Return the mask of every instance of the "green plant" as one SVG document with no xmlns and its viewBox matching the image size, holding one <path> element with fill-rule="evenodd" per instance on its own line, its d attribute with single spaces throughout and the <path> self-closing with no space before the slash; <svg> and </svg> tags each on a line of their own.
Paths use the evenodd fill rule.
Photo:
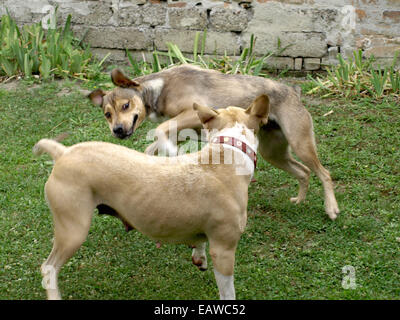
<svg viewBox="0 0 400 320">
<path fill-rule="evenodd" d="M 131 53 L 126 49 L 127 56 L 134 73 L 135 76 L 140 76 L 152 73 L 158 71 L 159 71 L 164 67 L 162 63 L 161 65 L 159 59 L 157 52 L 153 52 L 153 61 L 151 62 L 147 62 L 145 55 L 143 53 L 142 59 L 143 60 L 139 61 L 131 55 Z"/>
<path fill-rule="evenodd" d="M 371 75 L 370 80 L 372 86 L 372 90 L 368 88 L 368 90 L 371 94 L 372 96 L 376 98 L 380 98 L 383 96 L 387 81 L 388 77 L 388 69 L 386 68 L 385 67 L 382 74 L 380 66 L 378 66 L 378 70 L 376 72 L 372 67 L 370 71 Z"/>
<path fill-rule="evenodd" d="M 399 94 L 400 92 L 400 73 L 397 71 L 392 67 L 391 66 L 389 73 L 390 81 L 390 85 L 393 92 Z"/>
<path fill-rule="evenodd" d="M 78 40 L 74 38 L 71 28 L 71 16 L 68 17 L 63 28 L 59 28 L 44 30 L 41 23 L 26 25 L 21 28 L 19 28 L 8 12 L 8 14 L 1 17 L 0 30 L 0 74 L 9 77 L 20 75 L 28 79 L 33 75 L 40 75 L 44 80 L 54 75 L 60 77 L 71 77 L 83 79 L 89 79 L 94 77 L 98 74 L 105 59 L 99 62 L 93 57 L 89 46 L 83 47 Z"/>
<path fill-rule="evenodd" d="M 394 93 L 399 94 L 400 92 L 400 72 L 394 68 L 397 62 L 398 56 L 400 52 L 400 51 L 396 51 L 392 64 L 389 70 L 389 76 L 390 80 L 389 84 L 391 89 Z"/>
<path fill-rule="evenodd" d="M 353 56 L 346 60 L 338 53 L 338 64 L 335 66 L 328 66 L 326 69 L 326 75 L 322 77 L 318 76 L 315 78 L 309 75 L 308 77 L 311 81 L 312 87 L 307 93 L 309 94 L 320 93 L 324 97 L 332 96 L 357 97 L 371 97 L 379 99 L 385 96 L 390 95 L 395 97 L 399 97 L 400 79 L 399 71 L 395 69 L 398 54 L 396 54 L 390 68 L 387 67 L 382 70 L 378 64 L 377 70 L 373 64 L 375 60 L 373 56 L 366 59 L 363 58 L 362 51 L 358 50 L 353 52 Z"/>
<path fill-rule="evenodd" d="M 141 62 L 137 60 L 126 50 L 128 58 L 133 70 L 135 76 L 139 76 L 159 71 L 174 65 L 183 64 L 191 64 L 200 66 L 207 69 L 214 69 L 225 73 L 234 74 L 242 74 L 260 76 L 267 76 L 262 72 L 266 65 L 267 60 L 272 56 L 281 54 L 288 47 L 281 48 L 279 38 L 276 52 L 267 52 L 264 56 L 259 57 L 255 54 L 254 49 L 256 42 L 256 37 L 252 34 L 250 38 L 249 47 L 244 48 L 240 56 L 236 59 L 229 56 L 226 53 L 222 56 L 205 57 L 205 48 L 207 31 L 205 30 L 201 36 L 200 32 L 195 33 L 192 58 L 185 55 L 176 44 L 170 42 L 166 43 L 167 47 L 167 52 L 153 51 L 153 61 L 147 62 L 144 56 Z"/>
<path fill-rule="evenodd" d="M 257 59 L 254 52 L 254 48 L 256 43 L 256 39 L 252 33 L 250 40 L 250 46 L 244 49 L 240 57 L 233 65 L 232 70 L 230 73 L 234 74 L 238 73 L 245 74 L 251 74 L 256 76 L 261 75 L 261 71 L 265 64 L 265 60 L 266 60 L 274 54 L 271 52 L 266 53 L 263 57 Z M 278 46 L 279 48 L 279 43 Z"/>
</svg>

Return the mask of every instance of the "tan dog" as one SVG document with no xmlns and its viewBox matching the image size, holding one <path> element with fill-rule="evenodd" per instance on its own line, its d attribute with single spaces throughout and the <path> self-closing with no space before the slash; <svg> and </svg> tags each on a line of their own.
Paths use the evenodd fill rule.
<svg viewBox="0 0 400 320">
<path fill-rule="evenodd" d="M 290 173 L 299 181 L 299 191 L 297 196 L 289 200 L 297 204 L 305 200 L 309 182 L 310 169 L 316 173 L 324 186 L 325 211 L 332 220 L 336 219 L 339 211 L 329 171 L 324 168 L 318 159 L 313 130 L 312 118 L 300 101 L 299 93 L 291 87 L 266 78 L 238 75 L 223 74 L 213 70 L 207 70 L 188 65 L 182 65 L 131 80 L 117 69 L 111 73 L 112 80 L 117 87 L 109 93 L 99 89 L 92 92 L 89 96 L 93 103 L 101 106 L 112 133 L 119 138 L 127 138 L 133 133 L 147 116 L 152 120 L 166 117 L 171 119 L 160 124 L 156 131 L 157 140 L 146 149 L 146 153 L 153 155 L 159 151 L 172 155 L 177 155 L 176 137 L 170 137 L 171 128 L 177 131 L 187 128 L 201 128 L 201 123 L 192 107 L 194 102 L 211 107 L 225 108 L 232 105 L 245 108 L 259 95 L 266 94 L 270 97 L 270 111 L 268 124 L 262 127 L 259 133 L 259 153 L 271 164 Z M 297 155 L 304 165 L 292 158 L 291 149 Z"/>
<path fill-rule="evenodd" d="M 205 249 L 205 241 L 208 240 L 216 279 L 221 299 L 235 299 L 233 279 L 235 252 L 239 239 L 245 228 L 247 216 L 248 186 L 255 168 L 255 152 L 258 142 L 255 134 L 268 119 L 269 105 L 268 97 L 264 95 L 256 99 L 248 109 L 232 107 L 216 111 L 207 107 L 195 105 L 194 109 L 204 127 L 210 130 L 210 143 L 199 152 L 172 158 L 151 156 L 114 144 L 99 142 L 86 142 L 67 147 L 53 140 L 43 139 L 36 144 L 33 150 L 35 154 L 49 153 L 55 161 L 53 170 L 45 186 L 46 199 L 53 214 L 54 226 L 54 242 L 52 252 L 41 268 L 49 299 L 61 299 L 57 283 L 57 276 L 62 266 L 78 249 L 87 237 L 94 210 L 97 206 L 103 204 L 113 208 L 119 217 L 131 226 L 155 240 L 162 242 L 185 243 L 195 246 L 192 256 L 193 263 L 201 269 L 207 268 Z M 229 145 L 227 141 L 235 142 Z"/>
</svg>

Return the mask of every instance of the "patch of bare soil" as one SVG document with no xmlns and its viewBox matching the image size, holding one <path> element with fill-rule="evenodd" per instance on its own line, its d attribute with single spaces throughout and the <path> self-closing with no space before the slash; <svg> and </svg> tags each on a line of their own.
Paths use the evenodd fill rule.
<svg viewBox="0 0 400 320">
<path fill-rule="evenodd" d="M 68 85 L 70 86 L 64 86 L 63 82 L 65 81 L 63 80 L 56 80 L 57 84 L 60 89 L 60 91 L 56 94 L 59 98 L 60 97 L 66 96 L 78 91 L 79 92 L 83 95 L 86 96 L 90 93 L 90 91 L 86 89 L 81 88 L 78 83 L 72 86 Z M 22 84 L 22 82 L 18 79 L 12 79 L 10 78 L 2 82 L 0 78 L 0 90 L 2 89 L 8 91 L 14 91 L 20 88 Z M 24 86 L 24 89 L 30 91 L 34 90 L 41 87 L 41 84 L 35 83 L 28 86 Z"/>
<path fill-rule="evenodd" d="M 0 89 L 2 89 L 8 91 L 13 91 L 17 89 L 20 83 L 20 81 L 16 80 L 12 80 L 10 81 L 0 82 Z"/>
</svg>

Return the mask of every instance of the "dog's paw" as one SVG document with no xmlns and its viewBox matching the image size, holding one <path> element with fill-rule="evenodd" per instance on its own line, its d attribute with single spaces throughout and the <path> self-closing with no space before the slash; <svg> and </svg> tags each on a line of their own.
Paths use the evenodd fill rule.
<svg viewBox="0 0 400 320">
<path fill-rule="evenodd" d="M 205 245 L 200 245 L 202 246 L 195 246 L 193 247 L 192 256 L 192 260 L 193 264 L 197 266 L 201 272 L 207 270 L 207 259 L 205 251 Z"/>
<path fill-rule="evenodd" d="M 293 197 L 289 199 L 291 200 L 290 201 L 295 204 L 296 204 L 296 205 L 301 203 L 304 202 L 305 199 L 303 198 L 297 197 Z"/>
<path fill-rule="evenodd" d="M 178 148 L 171 141 L 167 140 L 163 141 L 162 139 L 161 141 L 157 141 L 148 146 L 145 150 L 145 154 L 153 156 L 153 155 L 166 156 L 173 157 L 177 155 L 178 153 Z"/>
<path fill-rule="evenodd" d="M 178 150 L 178 149 L 170 140 L 166 140 L 161 142 L 160 142 L 158 146 L 158 154 L 161 155 L 166 156 L 173 157 L 177 156 Z"/>
<path fill-rule="evenodd" d="M 332 201 L 330 201 L 326 203 L 325 210 L 327 214 L 331 220 L 335 220 L 340 212 L 338 205 L 335 199 Z"/>
<path fill-rule="evenodd" d="M 205 256 L 197 257 L 196 256 L 192 256 L 192 260 L 193 264 L 197 266 L 200 271 L 206 271 L 208 267 L 207 266 L 207 261 Z"/>
<path fill-rule="evenodd" d="M 331 220 L 334 221 L 337 217 L 340 212 L 339 208 L 336 206 L 337 207 L 333 207 L 326 210 L 326 212 Z"/>
<path fill-rule="evenodd" d="M 154 142 L 145 149 L 145 154 L 153 156 L 153 155 L 157 155 L 158 150 L 158 146 L 157 142 Z"/>
</svg>

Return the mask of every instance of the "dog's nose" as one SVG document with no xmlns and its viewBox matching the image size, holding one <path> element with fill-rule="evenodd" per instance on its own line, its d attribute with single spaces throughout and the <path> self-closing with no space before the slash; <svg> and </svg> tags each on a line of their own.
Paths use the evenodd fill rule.
<svg viewBox="0 0 400 320">
<path fill-rule="evenodd" d="M 119 126 L 114 127 L 113 131 L 114 133 L 115 134 L 119 136 L 123 134 L 123 126 L 121 125 L 117 125 Z"/>
</svg>

